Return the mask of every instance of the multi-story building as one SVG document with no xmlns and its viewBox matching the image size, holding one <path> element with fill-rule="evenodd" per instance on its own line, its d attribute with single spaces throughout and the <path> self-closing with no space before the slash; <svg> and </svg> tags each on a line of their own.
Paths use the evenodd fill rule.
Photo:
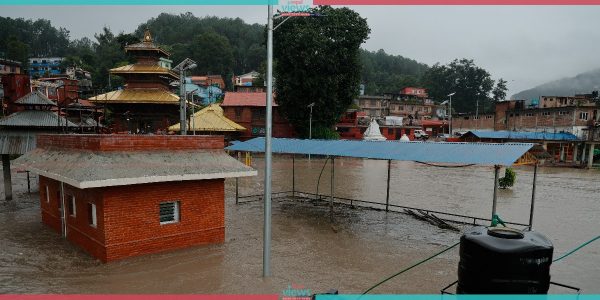
<svg viewBox="0 0 600 300">
<path fill-rule="evenodd" d="M 265 135 L 265 119 L 266 93 L 262 92 L 251 93 L 241 92 L 227 92 L 221 105 L 224 111 L 224 116 L 247 129 L 240 134 L 240 139 L 244 140 Z M 280 113 L 276 102 L 274 100 L 272 110 L 273 115 L 272 126 L 272 137 L 295 137 L 296 135 L 292 126 Z"/>
<path fill-rule="evenodd" d="M 399 93 L 387 93 L 382 96 L 375 96 L 363 95 L 358 97 L 355 102 L 367 116 L 372 117 L 381 118 L 387 116 L 396 116 L 403 117 L 407 120 L 427 120 L 437 116 L 437 110 L 438 106 L 432 100 L 427 98 L 426 90 L 422 88 L 407 87 L 402 89 Z"/>
<path fill-rule="evenodd" d="M 537 132 L 548 132 L 552 133 L 563 132 L 571 133 L 580 138 L 583 138 L 584 130 L 599 120 L 599 106 L 591 99 L 580 98 L 571 105 L 567 104 L 576 97 L 549 97 L 543 96 L 540 100 L 540 107 L 527 107 L 524 100 L 514 100 L 504 101 L 496 103 L 494 112 L 477 114 L 454 114 L 452 118 L 452 125 L 453 131 L 457 131 L 464 132 L 472 130 L 503 130 Z"/>
<path fill-rule="evenodd" d="M 0 75 L 9 74 L 21 74 L 22 72 L 21 67 L 21 63 L 17 61 L 0 58 Z"/>
<path fill-rule="evenodd" d="M 39 57 L 35 58 L 29 58 L 29 75 L 32 77 L 45 77 L 55 75 L 59 75 L 64 73 L 61 67 L 61 63 L 64 58 L 60 57 Z"/>
</svg>

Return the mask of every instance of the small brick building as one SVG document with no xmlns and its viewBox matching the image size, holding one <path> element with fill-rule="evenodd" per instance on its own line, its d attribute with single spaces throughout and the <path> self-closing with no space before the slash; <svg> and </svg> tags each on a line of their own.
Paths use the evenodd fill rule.
<svg viewBox="0 0 600 300">
<path fill-rule="evenodd" d="M 197 245 L 223 242 L 225 233 L 224 208 L 224 178 L 254 176 L 257 172 L 227 155 L 223 150 L 224 142 L 221 136 L 111 135 L 39 135 L 36 148 L 15 161 L 27 169 L 40 175 L 40 199 L 43 223 L 47 225 L 95 257 L 106 262 L 133 256 L 182 248 Z"/>
</svg>

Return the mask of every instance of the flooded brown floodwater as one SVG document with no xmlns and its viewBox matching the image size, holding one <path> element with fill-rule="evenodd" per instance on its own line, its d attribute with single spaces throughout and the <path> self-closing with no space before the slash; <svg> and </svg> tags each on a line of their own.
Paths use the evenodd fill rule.
<svg viewBox="0 0 600 300">
<path fill-rule="evenodd" d="M 290 284 L 301 284 L 316 292 L 334 288 L 344 293 L 359 293 L 391 274 L 458 241 L 459 234 L 437 228 L 400 213 L 389 213 L 363 208 L 336 207 L 334 227 L 329 221 L 329 209 L 325 203 L 278 198 L 273 202 L 273 221 L 272 278 L 262 279 L 262 201 L 234 205 L 234 180 L 226 180 L 226 240 L 224 244 L 192 248 L 102 264 L 70 244 L 41 223 L 36 182 L 31 196 L 26 193 L 25 175 L 15 173 L 15 204 L 0 204 L 0 293 L 280 293 Z M 555 257 L 600 234 L 600 170 L 542 168 L 539 173 L 534 229 L 547 235 L 555 244 Z M 493 180 L 493 168 L 473 167 L 456 169 L 438 168 L 406 162 L 393 162 L 390 203 L 488 218 L 490 214 Z M 335 194 L 342 197 L 384 202 L 387 161 L 336 159 Z M 453 250 L 392 280 L 372 292 L 378 293 L 439 293 L 440 288 L 456 280 L 458 249 Z M 553 281 L 579 286 L 587 293 L 600 293 L 600 243 L 596 242 L 552 266 Z M 532 168 L 517 168 L 517 183 L 512 189 L 499 191 L 498 212 L 503 219 L 527 224 L 531 192 Z M 296 190 L 315 193 L 317 178 L 325 160 L 296 158 Z M 273 191 L 291 191 L 291 158 L 277 155 L 274 160 Z M 240 180 L 240 194 L 262 194 L 263 160 L 257 157 L 253 162 L 260 176 Z M 327 165 L 321 180 L 320 193 L 329 193 L 330 169 Z M 552 292 L 571 292 L 552 288 Z"/>
</svg>

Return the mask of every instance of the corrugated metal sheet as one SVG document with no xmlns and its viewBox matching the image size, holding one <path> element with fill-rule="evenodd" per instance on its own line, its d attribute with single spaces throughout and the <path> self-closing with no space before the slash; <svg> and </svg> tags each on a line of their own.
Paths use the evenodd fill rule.
<svg viewBox="0 0 600 300">
<path fill-rule="evenodd" d="M 409 142 L 387 141 L 361 141 L 339 140 L 308 140 L 272 138 L 272 153 L 302 154 L 323 155 L 406 161 L 415 161 L 433 163 L 461 164 L 496 165 L 509 166 L 535 145 L 528 143 L 511 143 L 499 144 L 477 143 Z M 264 152 L 264 138 L 256 138 L 245 142 L 237 142 L 226 149 L 236 151 Z"/>
<path fill-rule="evenodd" d="M 227 118 L 223 114 L 223 109 L 217 104 L 212 104 L 197 112 L 191 117 L 190 124 L 188 131 L 196 130 L 196 131 L 219 132 L 223 132 L 242 131 L 246 130 L 244 127 Z M 180 123 L 173 125 L 168 128 L 171 131 L 180 131 Z"/>
<path fill-rule="evenodd" d="M 15 154 L 19 155 L 24 154 L 28 152 L 36 147 L 36 136 L 39 132 L 23 131 L 0 131 L 0 154 Z"/>
<path fill-rule="evenodd" d="M 166 90 L 158 89 L 125 89 L 110 92 L 92 97 L 88 99 L 89 101 L 102 104 L 107 103 L 139 103 L 162 104 L 170 104 L 179 105 L 179 96 Z"/>
<path fill-rule="evenodd" d="M 36 90 L 19 99 L 15 102 L 16 104 L 27 105 L 43 105 L 56 106 L 56 104 L 43 94 Z"/>
<path fill-rule="evenodd" d="M 224 99 L 221 106 L 245 106 L 266 107 L 266 92 L 226 92 Z M 278 106 L 274 99 L 273 96 L 273 106 Z"/>
<path fill-rule="evenodd" d="M 562 132 L 560 133 L 538 132 L 526 132 L 504 131 L 484 131 L 476 130 L 465 133 L 469 135 L 469 133 L 479 138 L 496 139 L 502 139 L 525 140 L 537 140 L 560 141 L 573 141 L 578 140 L 577 136 L 570 133 L 566 133 Z"/>
<path fill-rule="evenodd" d="M 26 110 L 17 112 L 16 112 L 4 118 L 0 119 L 0 127 L 23 127 L 27 128 L 32 127 L 58 127 L 59 122 L 61 126 L 65 126 L 65 122 L 68 122 L 66 126 L 73 127 L 77 127 L 77 125 L 71 122 L 66 120 L 64 117 L 60 117 L 55 113 L 51 111 L 39 110 Z"/>
</svg>

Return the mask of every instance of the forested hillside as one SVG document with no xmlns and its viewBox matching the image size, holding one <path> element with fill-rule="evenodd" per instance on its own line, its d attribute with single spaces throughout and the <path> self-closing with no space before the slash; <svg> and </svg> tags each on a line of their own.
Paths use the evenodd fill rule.
<svg viewBox="0 0 600 300">
<path fill-rule="evenodd" d="M 123 46 L 139 41 L 145 28 L 150 29 L 156 42 L 169 51 L 175 65 L 187 56 L 198 62 L 198 67 L 193 72 L 197 74 L 222 74 L 227 80 L 233 75 L 256 70 L 264 73 L 266 53 L 264 24 L 248 24 L 239 18 L 197 17 L 190 13 L 176 15 L 164 13 L 139 25 L 136 31 L 131 33 L 115 33 L 107 28 L 99 28 L 99 32 L 90 38 L 70 39 L 68 28 L 54 28 L 49 20 L 27 20 L 0 17 L 0 57 L 26 62 L 26 58 L 37 56 L 62 56 L 67 58 L 65 65 L 77 64 L 92 72 L 95 89 L 113 88 L 121 83 L 118 78 L 112 77 L 109 85 L 108 69 L 126 64 L 130 61 L 123 51 Z M 380 94 L 386 92 L 395 92 L 406 85 L 419 85 L 421 77 L 428 68 L 426 65 L 404 57 L 389 55 L 383 49 L 376 52 L 362 50 L 360 54 L 362 69 L 361 76 L 368 94 Z"/>
<path fill-rule="evenodd" d="M 537 99 L 541 96 L 571 96 L 577 94 L 587 94 L 593 91 L 596 91 L 600 89 L 600 69 L 595 70 L 579 74 L 573 77 L 560 79 L 543 84 L 527 90 L 522 91 L 512 96 L 513 99 L 529 100 L 533 99 Z"/>
</svg>

